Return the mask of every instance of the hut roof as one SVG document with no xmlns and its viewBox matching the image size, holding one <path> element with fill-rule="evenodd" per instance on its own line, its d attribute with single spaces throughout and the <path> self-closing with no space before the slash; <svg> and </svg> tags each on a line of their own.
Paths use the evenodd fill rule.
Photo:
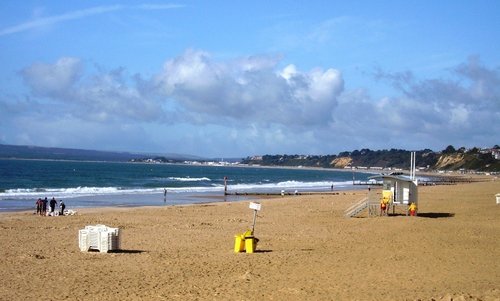
<svg viewBox="0 0 500 301">
<path fill-rule="evenodd" d="M 369 177 L 369 179 L 376 179 L 380 178 L 385 179 L 391 179 L 406 182 L 412 182 L 414 181 L 407 176 L 395 175 L 386 175 L 380 174 L 382 175 L 378 175 Z"/>
</svg>

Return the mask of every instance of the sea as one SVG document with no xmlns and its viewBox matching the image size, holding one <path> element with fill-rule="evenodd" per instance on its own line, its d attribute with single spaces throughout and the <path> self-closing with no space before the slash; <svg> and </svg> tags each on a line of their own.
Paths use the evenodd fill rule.
<svg viewBox="0 0 500 301">
<path fill-rule="evenodd" d="M 67 209 L 73 209 L 93 207 L 126 207 L 175 205 L 192 204 L 211 202 L 233 202 L 255 198 L 254 194 L 271 194 L 331 191 L 332 187 L 338 191 L 364 188 L 358 185 L 353 185 L 353 181 L 368 181 L 373 174 L 367 173 L 325 169 L 291 168 L 272 168 L 244 166 L 173 164 L 97 162 L 0 159 L 0 212 L 35 210 L 35 203 L 38 198 L 54 198 L 59 202 L 63 199 Z M 224 194 L 226 178 L 228 196 Z"/>
</svg>

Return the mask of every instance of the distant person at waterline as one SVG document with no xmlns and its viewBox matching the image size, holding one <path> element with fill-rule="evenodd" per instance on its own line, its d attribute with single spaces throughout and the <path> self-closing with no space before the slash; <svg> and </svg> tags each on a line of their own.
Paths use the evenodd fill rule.
<svg viewBox="0 0 500 301">
<path fill-rule="evenodd" d="M 37 198 L 39 199 L 36 202 L 36 213 L 37 215 L 41 215 L 42 214 L 42 210 L 43 202 L 41 198 Z"/>
<path fill-rule="evenodd" d="M 64 211 L 66 206 L 64 202 L 61 200 L 60 203 L 60 215 L 64 215 Z"/>
<path fill-rule="evenodd" d="M 53 214 L 54 214 L 55 207 L 57 203 L 56 199 L 53 197 L 50 202 L 50 213 Z"/>
<path fill-rule="evenodd" d="M 43 201 L 42 199 L 42 215 L 46 215 L 47 209 L 48 200 L 46 196 Z"/>
</svg>

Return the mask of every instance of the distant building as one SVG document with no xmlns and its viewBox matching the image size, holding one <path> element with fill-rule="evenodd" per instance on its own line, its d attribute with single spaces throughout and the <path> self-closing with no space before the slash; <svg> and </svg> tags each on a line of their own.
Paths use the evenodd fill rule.
<svg viewBox="0 0 500 301">
<path fill-rule="evenodd" d="M 497 160 L 499 160 L 500 158 L 500 149 L 492 149 L 491 152 L 492 156 Z"/>
<path fill-rule="evenodd" d="M 418 183 L 416 179 L 414 180 L 410 179 L 409 177 L 397 175 L 378 175 L 369 178 L 372 179 L 382 179 L 383 186 L 382 191 L 382 196 L 389 198 L 390 203 L 395 206 L 407 206 L 411 203 L 418 205 Z"/>
</svg>

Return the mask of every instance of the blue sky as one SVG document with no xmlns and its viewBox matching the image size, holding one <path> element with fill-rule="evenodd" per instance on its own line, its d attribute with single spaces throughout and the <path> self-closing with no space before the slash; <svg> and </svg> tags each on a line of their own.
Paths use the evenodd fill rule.
<svg viewBox="0 0 500 301">
<path fill-rule="evenodd" d="M 266 154 L 330 154 L 362 148 L 379 149 L 401 148 L 411 150 L 425 149 L 442 150 L 448 145 L 490 147 L 500 142 L 500 1 L 164 1 L 7 1 L 0 1 L 0 143 L 107 150 L 189 154 L 210 157 L 236 157 Z"/>
</svg>

